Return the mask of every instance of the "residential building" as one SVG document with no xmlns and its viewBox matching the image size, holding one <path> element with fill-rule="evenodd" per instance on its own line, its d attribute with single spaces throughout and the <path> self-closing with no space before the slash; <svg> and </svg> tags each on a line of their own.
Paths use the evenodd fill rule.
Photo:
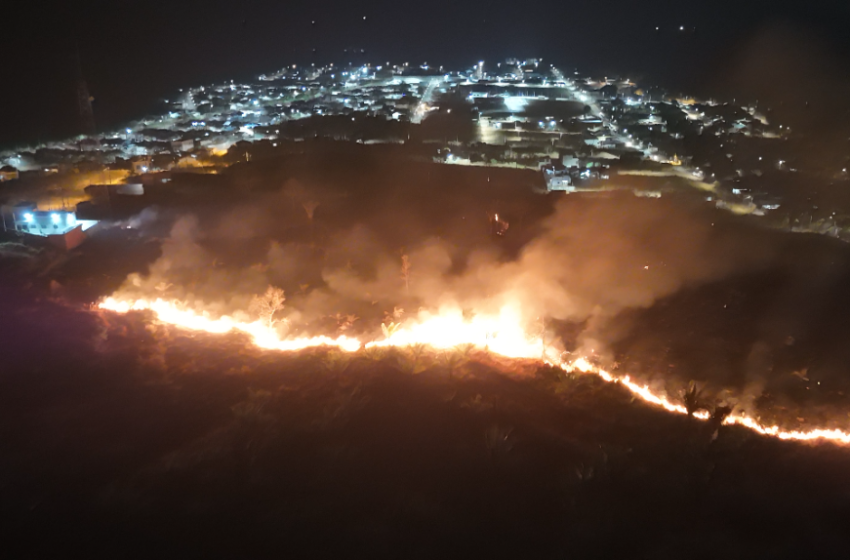
<svg viewBox="0 0 850 560">
<path fill-rule="evenodd" d="M 0 182 L 4 182 L 19 179 L 19 172 L 16 168 L 9 165 L 4 165 L 6 166 L 0 167 Z"/>
</svg>

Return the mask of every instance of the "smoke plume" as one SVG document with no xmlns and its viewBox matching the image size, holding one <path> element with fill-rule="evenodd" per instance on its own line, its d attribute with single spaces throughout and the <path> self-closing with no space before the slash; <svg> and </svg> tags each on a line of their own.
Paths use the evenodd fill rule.
<svg viewBox="0 0 850 560">
<path fill-rule="evenodd" d="M 424 234 L 416 245 L 387 252 L 387 240 L 381 239 L 364 224 L 333 234 L 321 249 L 304 242 L 284 242 L 267 238 L 272 209 L 260 205 L 240 207 L 217 218 L 205 229 L 193 215 L 176 220 L 157 260 L 145 275 L 133 275 L 125 284 L 122 295 L 161 296 L 179 299 L 212 313 L 245 312 L 250 298 L 272 284 L 286 288 L 288 311 L 293 323 L 316 320 L 337 313 L 379 314 L 401 306 L 412 320 L 417 309 L 460 309 L 472 313 L 494 313 L 508 305 L 528 322 L 549 318 L 590 322 L 584 338 L 598 346 L 597 330 L 625 309 L 649 307 L 657 300 L 680 290 L 762 265 L 772 253 L 758 236 L 735 236 L 715 220 L 720 219 L 713 211 L 685 207 L 671 201 L 620 196 L 601 200 L 562 199 L 534 237 L 512 259 L 496 247 L 463 247 L 463 239 L 442 239 Z M 241 252 L 257 255 L 255 263 L 230 264 L 244 258 L 217 254 L 217 246 L 232 249 L 234 242 Z M 409 283 L 399 275 L 403 253 L 411 264 Z M 245 223 L 258 225 L 260 237 L 246 229 Z"/>
</svg>

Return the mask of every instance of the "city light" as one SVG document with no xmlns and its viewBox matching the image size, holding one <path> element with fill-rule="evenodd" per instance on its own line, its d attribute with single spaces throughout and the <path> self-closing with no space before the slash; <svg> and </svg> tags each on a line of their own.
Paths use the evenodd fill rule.
<svg viewBox="0 0 850 560">
<path fill-rule="evenodd" d="M 504 98 L 505 105 L 509 111 L 514 112 L 519 112 L 523 111 L 528 104 L 528 100 L 526 97 L 514 96 Z"/>
</svg>

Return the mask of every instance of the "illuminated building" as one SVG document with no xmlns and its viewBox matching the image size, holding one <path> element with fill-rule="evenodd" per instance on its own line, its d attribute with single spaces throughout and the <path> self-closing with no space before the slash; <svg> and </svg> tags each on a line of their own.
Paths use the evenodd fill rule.
<svg viewBox="0 0 850 560">
<path fill-rule="evenodd" d="M 6 166 L 0 167 L 0 182 L 3 182 L 18 179 L 19 177 L 19 173 L 17 169 L 9 165 L 4 165 Z"/>
<path fill-rule="evenodd" d="M 97 223 L 93 220 L 78 220 L 75 213 L 63 210 L 40 211 L 34 203 L 22 202 L 10 208 L 11 212 L 3 211 L 3 224 L 8 229 L 12 229 L 24 234 L 46 238 L 49 244 L 65 249 L 71 249 L 81 244 L 85 239 L 85 231 Z"/>
</svg>

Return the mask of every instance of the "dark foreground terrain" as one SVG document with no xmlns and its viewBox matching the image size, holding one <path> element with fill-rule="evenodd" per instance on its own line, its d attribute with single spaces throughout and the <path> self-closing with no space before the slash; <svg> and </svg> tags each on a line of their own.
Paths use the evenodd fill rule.
<svg viewBox="0 0 850 560">
<path fill-rule="evenodd" d="M 331 557 L 692 558 L 846 558 L 850 549 L 850 448 L 825 443 L 795 444 L 664 412 L 591 375 L 570 375 L 534 362 L 505 360 L 466 347 L 440 352 L 413 350 L 261 352 L 240 335 L 203 335 L 156 324 L 145 313 L 119 315 L 91 310 L 91 303 L 119 289 L 129 273 L 163 277 L 160 289 L 180 298 L 234 296 L 273 284 L 287 289 L 286 313 L 299 313 L 312 329 L 376 336 L 394 302 L 374 290 L 362 295 L 328 271 L 353 270 L 365 279 L 381 277 L 380 254 L 393 263 L 390 277 L 403 306 L 416 310 L 428 254 L 415 250 L 432 237 L 451 247 L 446 277 L 467 274 L 471 251 L 483 248 L 501 262 L 513 262 L 540 233 L 541 223 L 554 214 L 577 226 L 556 240 L 578 272 L 564 280 L 582 296 L 609 303 L 609 293 L 638 298 L 600 326 L 592 319 L 550 322 L 549 333 L 572 351 L 592 337 L 606 342 L 602 361 L 617 373 L 630 373 L 677 400 L 692 379 L 703 389 L 706 404 L 729 403 L 787 427 L 848 427 L 847 337 L 850 333 L 850 249 L 837 241 L 759 229 L 715 211 L 695 210 L 686 194 L 676 203 L 609 196 L 561 198 L 534 194 L 522 174 L 363 158 L 343 159 L 338 155 L 241 166 L 210 186 L 174 184 L 182 199 L 161 198 L 141 217 L 101 231 L 72 253 L 59 255 L 6 238 L 0 264 L 0 540 L 9 558 L 228 558 Z M 395 270 L 402 250 L 413 255 L 414 284 L 408 295 Z M 360 316 L 351 326 L 328 314 L 336 311 Z M 676 240 L 685 231 L 697 232 L 692 243 Z M 311 220 L 302 206 L 320 202 Z M 735 264 L 717 272 L 706 261 Z M 494 228 L 495 212 L 511 226 Z"/>
<path fill-rule="evenodd" d="M 150 330 L 142 316 L 110 317 L 109 335 L 98 315 L 42 303 L 3 300 L 4 314 L 16 327 L 5 332 L 4 372 L 0 385 L 0 485 L 4 548 L 16 558 L 108 557 L 141 558 L 329 557 L 457 557 L 802 558 L 845 557 L 850 499 L 850 450 L 836 446 L 786 443 L 723 426 L 715 439 L 708 423 L 668 414 L 633 400 L 625 391 L 590 376 L 574 376 L 526 363 L 505 364 L 485 355 L 427 355 L 416 358 L 405 352 L 342 354 L 317 350 L 293 355 L 260 353 L 236 336 L 193 335 L 163 327 Z"/>
</svg>

